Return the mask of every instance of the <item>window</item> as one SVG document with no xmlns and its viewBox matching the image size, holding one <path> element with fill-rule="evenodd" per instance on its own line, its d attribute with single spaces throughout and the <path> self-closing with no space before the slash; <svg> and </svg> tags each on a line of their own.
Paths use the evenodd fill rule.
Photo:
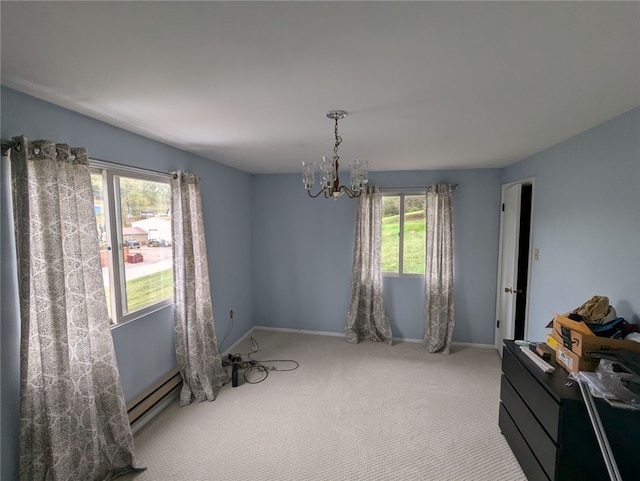
<svg viewBox="0 0 640 481">
<path fill-rule="evenodd" d="M 171 194 L 168 177 L 158 174 L 142 172 L 136 169 L 114 168 L 102 162 L 92 161 L 91 176 L 94 198 L 94 205 L 107 304 L 112 325 L 121 324 L 173 301 L 173 254 L 170 211 Z"/>
<path fill-rule="evenodd" d="M 423 275 L 425 271 L 425 206 L 426 198 L 425 194 L 400 194 L 385 194 L 382 198 L 382 232 L 381 263 L 383 275 Z"/>
</svg>

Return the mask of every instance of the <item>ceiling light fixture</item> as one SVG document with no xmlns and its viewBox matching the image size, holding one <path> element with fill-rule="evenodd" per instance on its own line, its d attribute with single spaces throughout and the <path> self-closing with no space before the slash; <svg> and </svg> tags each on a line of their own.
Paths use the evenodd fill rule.
<svg viewBox="0 0 640 481">
<path fill-rule="evenodd" d="M 320 165 L 320 172 L 322 177 L 321 184 L 321 190 L 315 194 L 311 194 L 311 189 L 315 181 L 315 161 L 308 162 L 302 160 L 303 176 L 303 181 L 305 189 L 310 197 L 315 198 L 324 193 L 324 198 L 332 198 L 336 199 L 344 193 L 350 198 L 359 197 L 364 189 L 368 181 L 368 162 L 362 160 L 356 159 L 350 167 L 351 175 L 350 184 L 351 188 L 344 185 L 340 185 L 339 174 L 339 161 L 338 148 L 343 139 L 338 133 L 338 121 L 348 115 L 347 111 L 337 110 L 328 111 L 326 115 L 329 119 L 335 120 L 335 127 L 334 129 L 335 141 L 332 160 L 328 160 L 323 156 Z"/>
</svg>

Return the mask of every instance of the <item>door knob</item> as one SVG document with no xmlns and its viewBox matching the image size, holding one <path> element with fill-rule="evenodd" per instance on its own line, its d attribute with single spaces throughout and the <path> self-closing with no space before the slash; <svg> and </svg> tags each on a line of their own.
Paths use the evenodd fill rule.
<svg viewBox="0 0 640 481">
<path fill-rule="evenodd" d="M 509 287 L 505 287 L 507 288 L 504 288 L 504 292 L 507 293 L 517 294 L 521 294 L 524 292 L 520 289 L 514 289 Z"/>
</svg>

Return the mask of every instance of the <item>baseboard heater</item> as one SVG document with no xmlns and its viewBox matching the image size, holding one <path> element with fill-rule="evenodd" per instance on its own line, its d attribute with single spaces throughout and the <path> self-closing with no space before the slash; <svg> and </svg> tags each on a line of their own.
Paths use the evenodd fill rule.
<svg viewBox="0 0 640 481">
<path fill-rule="evenodd" d="M 127 411 L 130 424 L 132 425 L 138 420 L 152 409 L 160 402 L 179 388 L 182 383 L 182 378 L 177 368 L 165 375 L 154 385 L 127 403 Z"/>
</svg>

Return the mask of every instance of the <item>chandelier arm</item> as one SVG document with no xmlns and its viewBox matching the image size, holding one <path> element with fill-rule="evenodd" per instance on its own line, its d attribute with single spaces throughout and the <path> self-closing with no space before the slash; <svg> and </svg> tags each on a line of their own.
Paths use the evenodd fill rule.
<svg viewBox="0 0 640 481">
<path fill-rule="evenodd" d="M 326 196 L 326 189 L 322 188 L 324 189 L 321 190 L 317 193 L 315 195 L 311 194 L 310 190 L 307 190 L 308 195 L 312 198 L 316 198 L 321 194 L 324 192 L 325 192 L 325 198 Z"/>
<path fill-rule="evenodd" d="M 343 185 L 339 187 L 338 191 L 342 190 L 343 191 L 347 193 L 347 194 L 350 198 L 354 198 L 358 197 L 362 194 L 362 190 L 359 190 L 355 192 L 350 189 L 344 185 Z"/>
</svg>

